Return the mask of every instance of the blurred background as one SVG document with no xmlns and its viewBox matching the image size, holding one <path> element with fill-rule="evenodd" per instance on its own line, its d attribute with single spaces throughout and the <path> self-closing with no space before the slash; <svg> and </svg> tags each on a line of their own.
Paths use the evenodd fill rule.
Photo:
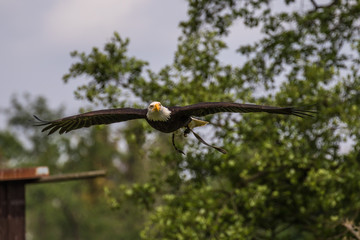
<svg viewBox="0 0 360 240">
<path fill-rule="evenodd" d="M 360 239 L 358 231 L 360 202 L 359 194 L 360 130 L 359 30 L 360 5 L 357 1 L 321 0 L 248 1 L 156 0 L 117 1 L 75 0 L 41 2 L 37 1 L 0 1 L 0 80 L 0 168 L 8 168 L 49 165 L 51 174 L 107 169 L 109 175 L 104 179 L 27 186 L 26 195 L 27 239 L 308 239 Z M 229 150 L 226 156 L 200 145 L 193 137 L 177 139 L 187 156 L 182 156 L 173 151 L 169 135 L 156 132 L 143 121 L 139 121 L 82 129 L 63 135 L 47 135 L 34 126 L 33 113 L 45 120 L 54 119 L 88 110 L 115 107 L 145 107 L 155 99 L 166 105 L 184 105 L 204 101 L 234 101 L 267 105 L 304 107 L 318 112 L 314 118 L 301 119 L 261 114 L 222 114 L 206 117 L 212 124 L 198 131 L 206 140 Z"/>
</svg>

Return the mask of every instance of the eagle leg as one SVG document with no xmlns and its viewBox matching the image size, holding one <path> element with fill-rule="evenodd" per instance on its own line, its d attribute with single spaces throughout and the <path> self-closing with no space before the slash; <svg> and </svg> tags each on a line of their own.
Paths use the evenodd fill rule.
<svg viewBox="0 0 360 240">
<path fill-rule="evenodd" d="M 186 154 L 181 150 L 176 147 L 175 142 L 175 133 L 172 133 L 172 143 L 175 150 L 180 153 L 184 155 Z"/>
<path fill-rule="evenodd" d="M 224 154 L 228 153 L 227 152 L 225 149 L 211 145 L 204 141 L 199 135 L 194 132 L 191 128 L 187 127 L 187 129 L 185 129 L 193 133 L 196 138 L 202 143 L 217 150 L 218 151 Z"/>
</svg>

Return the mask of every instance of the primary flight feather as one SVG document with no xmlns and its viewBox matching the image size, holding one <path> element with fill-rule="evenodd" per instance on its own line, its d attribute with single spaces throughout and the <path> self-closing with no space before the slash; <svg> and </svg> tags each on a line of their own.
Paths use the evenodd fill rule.
<svg viewBox="0 0 360 240">
<path fill-rule="evenodd" d="M 180 107 L 168 107 L 162 106 L 160 102 L 152 102 L 147 109 L 125 108 L 110 109 L 93 111 L 63 118 L 51 121 L 44 121 L 34 116 L 39 122 L 36 126 L 44 126 L 43 131 L 48 131 L 49 135 L 57 131 L 61 134 L 80 128 L 89 127 L 94 125 L 107 124 L 137 119 L 144 119 L 154 128 L 162 132 L 169 133 L 173 133 L 181 128 L 185 128 L 184 135 L 187 135 L 190 131 L 203 143 L 225 153 L 225 150 L 209 145 L 191 130 L 195 127 L 206 125 L 207 122 L 194 118 L 222 112 L 237 112 L 241 113 L 260 112 L 264 112 L 274 114 L 293 115 L 299 117 L 311 117 L 316 111 L 299 109 L 292 107 L 279 107 L 250 104 L 244 104 L 228 102 L 206 102 Z M 177 149 L 174 143 L 174 134 L 173 136 L 173 144 L 176 150 L 183 153 L 181 150 Z"/>
</svg>

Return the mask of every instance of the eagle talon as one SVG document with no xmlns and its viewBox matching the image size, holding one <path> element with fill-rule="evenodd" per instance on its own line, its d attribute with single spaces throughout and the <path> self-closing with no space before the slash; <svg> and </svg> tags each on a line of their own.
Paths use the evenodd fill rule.
<svg viewBox="0 0 360 240">
<path fill-rule="evenodd" d="M 182 150 L 178 149 L 174 149 L 179 153 L 185 155 L 185 154 Z"/>
<path fill-rule="evenodd" d="M 189 127 L 187 127 L 184 132 L 184 137 L 187 137 L 188 135 L 191 131 Z"/>
<path fill-rule="evenodd" d="M 175 142 L 175 135 L 173 132 L 172 137 L 172 143 L 174 148 L 177 152 L 182 154 L 185 155 L 185 153 L 181 150 L 176 147 Z"/>
<path fill-rule="evenodd" d="M 225 149 L 211 145 L 209 144 L 205 141 L 196 133 L 192 130 L 193 129 L 188 128 L 200 142 L 206 145 L 206 146 L 211 147 L 220 152 L 224 154 L 228 153 L 227 152 Z"/>
</svg>

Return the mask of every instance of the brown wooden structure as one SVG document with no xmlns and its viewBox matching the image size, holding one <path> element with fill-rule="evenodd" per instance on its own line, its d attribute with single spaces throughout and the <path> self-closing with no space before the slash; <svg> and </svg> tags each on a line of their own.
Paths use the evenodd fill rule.
<svg viewBox="0 0 360 240">
<path fill-rule="evenodd" d="M 27 184 L 56 182 L 99 177 L 105 176 L 106 172 L 103 170 L 77 173 L 65 174 L 50 176 L 48 167 L 35 167 L 31 168 L 9 169 L 0 169 L 0 240 L 25 240 L 25 187 Z"/>
</svg>

